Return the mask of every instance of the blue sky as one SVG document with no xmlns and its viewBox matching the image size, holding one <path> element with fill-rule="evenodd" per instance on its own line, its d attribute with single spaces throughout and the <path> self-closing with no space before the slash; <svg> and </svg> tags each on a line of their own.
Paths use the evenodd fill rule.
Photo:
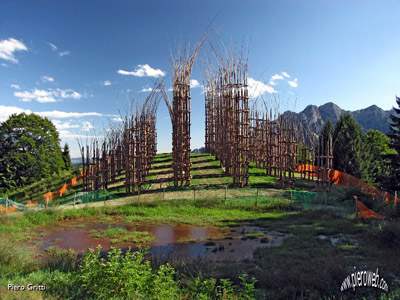
<svg viewBox="0 0 400 300">
<path fill-rule="evenodd" d="M 106 130 L 111 122 L 118 122 L 120 113 L 125 114 L 131 98 L 144 99 L 155 78 L 163 78 L 168 89 L 172 86 L 170 48 L 174 49 L 175 41 L 195 43 L 215 16 L 211 40 L 217 41 L 217 31 L 227 45 L 246 43 L 249 49 L 249 73 L 252 96 L 281 99 L 281 109 L 300 111 L 310 104 L 321 105 L 330 101 L 347 110 L 356 110 L 375 104 L 388 111 L 395 103 L 395 94 L 400 95 L 400 42 L 399 1 L 207 1 L 12 1 L 2 0 L 0 6 L 0 121 L 4 121 L 11 113 L 25 111 L 38 113 L 51 119 L 58 128 L 62 142 L 70 145 L 73 157 L 79 156 L 77 137 L 85 139 Z M 209 54 L 209 48 L 204 46 L 193 72 L 192 105 L 192 148 L 202 147 L 204 141 L 204 100 L 200 61 Z M 165 104 L 161 103 L 157 112 L 158 149 L 162 152 L 171 150 L 171 125 Z"/>
</svg>

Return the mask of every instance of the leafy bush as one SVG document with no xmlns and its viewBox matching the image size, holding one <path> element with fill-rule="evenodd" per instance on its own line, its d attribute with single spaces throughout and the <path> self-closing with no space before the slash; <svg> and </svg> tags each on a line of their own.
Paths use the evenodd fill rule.
<svg viewBox="0 0 400 300">
<path fill-rule="evenodd" d="M 255 279 L 248 280 L 247 276 L 240 277 L 241 282 L 240 286 L 235 286 L 229 279 L 221 279 L 218 285 L 216 279 L 206 279 L 194 278 L 187 287 L 182 287 L 180 283 L 176 278 L 176 272 L 172 266 L 167 263 L 152 270 L 149 261 L 144 259 L 148 250 L 141 249 L 135 252 L 128 251 L 123 257 L 121 249 L 113 248 L 108 252 L 107 258 L 102 257 L 100 245 L 97 250 L 91 249 L 83 258 L 79 271 L 70 273 L 64 273 L 57 271 L 53 272 L 53 276 L 47 291 L 57 297 L 65 299 L 180 299 L 255 299 Z"/>
</svg>

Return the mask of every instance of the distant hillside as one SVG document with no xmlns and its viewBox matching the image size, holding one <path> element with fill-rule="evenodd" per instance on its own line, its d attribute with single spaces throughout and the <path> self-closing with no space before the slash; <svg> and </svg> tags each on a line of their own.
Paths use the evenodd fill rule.
<svg viewBox="0 0 400 300">
<path fill-rule="evenodd" d="M 72 165 L 78 165 L 82 163 L 82 158 L 80 157 L 78 158 L 71 158 L 71 161 Z"/>
<path fill-rule="evenodd" d="M 192 153 L 201 154 L 205 153 L 205 148 L 204 147 L 200 147 L 202 148 L 195 149 L 190 152 Z"/>
<path fill-rule="evenodd" d="M 364 131 L 368 131 L 369 129 L 378 130 L 384 133 L 389 132 L 389 115 L 395 111 L 393 109 L 386 111 L 374 105 L 364 109 L 353 111 L 347 111 L 342 109 L 331 101 L 318 107 L 314 105 L 309 105 L 302 111 L 298 113 L 287 111 L 283 114 L 301 123 L 305 131 L 311 132 L 318 135 L 326 122 L 330 119 L 335 125 L 341 115 L 348 113 L 357 121 Z"/>
</svg>

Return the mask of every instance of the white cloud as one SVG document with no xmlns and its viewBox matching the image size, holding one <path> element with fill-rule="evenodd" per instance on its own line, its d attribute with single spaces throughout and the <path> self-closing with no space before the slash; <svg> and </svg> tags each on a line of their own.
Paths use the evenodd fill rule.
<svg viewBox="0 0 400 300">
<path fill-rule="evenodd" d="M 87 132 L 91 130 L 92 129 L 94 129 L 94 127 L 90 122 L 86 121 L 85 121 L 81 123 L 83 124 L 82 125 L 81 130 Z"/>
<path fill-rule="evenodd" d="M 55 93 L 58 96 L 65 99 L 68 98 L 79 99 L 83 96 L 81 94 L 71 89 L 61 90 L 63 89 L 57 89 Z"/>
<path fill-rule="evenodd" d="M 4 63 L 0 64 L 4 67 L 8 67 L 8 65 Z"/>
<path fill-rule="evenodd" d="M 63 122 L 59 120 L 53 119 L 52 121 L 53 123 L 56 127 L 59 130 L 73 128 L 79 128 L 80 126 L 81 125 L 75 124 L 71 124 L 71 121 Z"/>
<path fill-rule="evenodd" d="M 69 55 L 70 53 L 70 51 L 68 50 L 64 50 L 66 51 L 62 51 L 58 52 L 58 53 L 59 56 L 62 57 L 66 55 Z M 58 47 L 54 44 L 49 42 L 47 44 L 51 47 L 52 51 L 56 52 L 57 51 L 58 51 Z"/>
<path fill-rule="evenodd" d="M 58 49 L 58 47 L 52 43 L 48 42 L 48 45 L 51 47 L 52 51 L 57 51 Z"/>
<path fill-rule="evenodd" d="M 31 91 L 14 92 L 14 96 L 18 98 L 23 102 L 29 102 L 35 100 L 41 103 L 45 103 L 61 101 L 60 98 L 65 99 L 71 98 L 75 99 L 79 99 L 83 96 L 81 94 L 71 89 L 64 90 L 60 89 L 52 90 L 54 89 L 43 90 L 35 89 Z"/>
<path fill-rule="evenodd" d="M 10 87 L 14 89 L 20 89 L 20 86 L 16 84 L 11 84 Z"/>
<path fill-rule="evenodd" d="M 66 55 L 69 55 L 70 53 L 70 51 L 68 50 L 64 51 L 62 51 L 57 54 L 61 57 L 62 57 Z"/>
<path fill-rule="evenodd" d="M 103 85 L 106 86 L 110 86 L 111 84 L 111 82 L 107 80 L 105 81 L 104 81 Z"/>
<path fill-rule="evenodd" d="M 143 88 L 139 91 L 142 92 L 149 92 L 153 91 L 153 88 L 148 86 Z"/>
<path fill-rule="evenodd" d="M 71 133 L 70 131 L 66 130 L 59 130 L 59 137 L 62 139 L 69 139 L 86 138 L 88 139 L 93 138 L 100 138 L 103 136 L 94 136 L 79 134 Z M 76 151 L 74 155 L 75 156 L 77 157 L 80 156 L 80 152 Z M 71 148 L 71 155 L 73 151 Z"/>
<path fill-rule="evenodd" d="M 192 88 L 201 87 L 201 84 L 196 79 L 192 79 L 191 81 L 190 79 L 190 87 Z"/>
<path fill-rule="evenodd" d="M 121 122 L 124 120 L 120 117 L 114 117 L 112 120 L 112 121 L 117 122 Z"/>
<path fill-rule="evenodd" d="M 28 50 L 26 46 L 20 41 L 17 40 L 13 38 L 9 38 L 8 40 L 4 40 L 0 41 L 0 58 L 14 63 L 18 63 L 18 59 L 14 57 L 14 52 L 19 51 L 26 51 Z"/>
<path fill-rule="evenodd" d="M 30 114 L 31 112 L 32 111 L 28 110 L 13 106 L 6 106 L 0 105 L 0 122 L 2 122 L 8 119 L 10 115 L 15 114 L 19 114 L 25 112 L 26 114 Z"/>
<path fill-rule="evenodd" d="M 166 75 L 167 74 L 160 69 L 154 69 L 147 64 L 143 64 L 145 65 L 137 65 L 135 71 L 127 71 L 119 69 L 116 73 L 123 75 L 128 75 L 140 77 L 161 77 Z"/>
<path fill-rule="evenodd" d="M 283 80 L 283 76 L 278 74 L 276 74 L 272 76 L 269 82 L 271 85 L 276 85 L 276 82 L 274 81 L 279 80 Z"/>
<path fill-rule="evenodd" d="M 284 77 L 278 74 L 276 74 L 272 76 L 271 79 L 272 80 L 282 80 L 283 78 Z"/>
<path fill-rule="evenodd" d="M 248 83 L 249 97 L 252 99 L 256 98 L 266 93 L 271 93 L 269 94 L 276 93 L 277 93 L 274 88 L 260 81 L 258 81 L 252 78 L 248 77 Z"/>
<path fill-rule="evenodd" d="M 298 85 L 297 81 L 299 80 L 296 78 L 292 81 L 288 81 L 288 83 L 291 87 L 296 88 Z"/>
<path fill-rule="evenodd" d="M 290 75 L 289 74 L 285 72 L 281 72 L 283 76 L 286 76 L 284 77 L 290 78 Z"/>
<path fill-rule="evenodd" d="M 50 111 L 36 112 L 35 113 L 44 117 L 53 118 L 78 118 L 82 117 L 95 116 L 99 117 L 104 116 L 103 114 L 95 112 L 85 112 L 81 113 L 77 112 L 67 112 L 52 110 L 54 111 Z"/>
<path fill-rule="evenodd" d="M 41 79 L 43 82 L 54 82 L 54 78 L 47 76 L 42 76 Z"/>
<path fill-rule="evenodd" d="M 35 89 L 32 91 L 14 92 L 14 96 L 20 98 L 20 101 L 25 102 L 29 102 L 33 100 L 35 100 L 41 103 L 54 102 L 58 101 L 53 97 L 53 93 L 50 91 L 48 91 Z"/>
</svg>

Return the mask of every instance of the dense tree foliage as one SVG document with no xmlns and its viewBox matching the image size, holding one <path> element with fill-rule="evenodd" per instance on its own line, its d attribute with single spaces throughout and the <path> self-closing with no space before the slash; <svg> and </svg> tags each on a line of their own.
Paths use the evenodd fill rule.
<svg viewBox="0 0 400 300">
<path fill-rule="evenodd" d="M 390 173 L 390 182 L 388 183 L 389 187 L 392 191 L 397 190 L 395 191 L 400 191 L 400 97 L 396 97 L 397 108 L 394 108 L 395 113 L 391 115 L 390 119 L 391 119 L 390 129 L 388 135 L 390 141 L 390 145 L 395 151 L 395 153 L 391 153 L 386 157 L 389 159 Z"/>
<path fill-rule="evenodd" d="M 362 177 L 363 169 L 365 166 L 362 157 L 363 144 L 362 141 L 362 129 L 358 124 L 348 113 L 340 117 L 336 125 L 333 135 L 333 157 L 334 155 L 333 168 L 360 178 Z"/>
<path fill-rule="evenodd" d="M 62 156 L 64 164 L 64 169 L 69 170 L 71 169 L 72 165 L 71 160 L 69 147 L 67 143 L 66 142 L 62 151 Z"/>
<path fill-rule="evenodd" d="M 363 174 L 363 179 L 370 183 L 376 184 L 380 187 L 384 187 L 390 175 L 390 169 L 388 166 L 388 160 L 387 156 L 396 153 L 389 145 L 389 139 L 386 135 L 381 132 L 377 130 L 369 130 L 363 137 L 363 149 L 362 149 L 365 168 Z"/>
<path fill-rule="evenodd" d="M 28 114 L 23 113 L 11 115 L 8 120 L 0 124 L 0 188 L 7 189 L 28 184 L 62 170 L 65 166 L 59 144 L 59 135 L 54 125 L 49 119 L 33 114 Z"/>
<path fill-rule="evenodd" d="M 320 136 L 320 138 L 318 142 L 319 153 L 325 153 L 326 150 L 321 148 L 323 144 L 324 145 L 327 145 L 329 138 L 333 137 L 333 135 L 335 128 L 333 124 L 330 119 L 328 119 L 321 131 Z"/>
</svg>

